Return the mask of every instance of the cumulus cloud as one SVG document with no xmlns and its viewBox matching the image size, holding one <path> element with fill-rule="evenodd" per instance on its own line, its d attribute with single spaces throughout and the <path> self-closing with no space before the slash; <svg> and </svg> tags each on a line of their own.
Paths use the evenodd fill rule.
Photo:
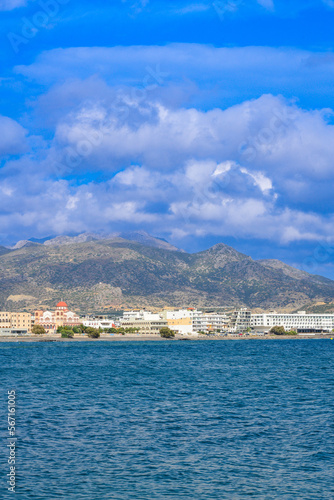
<svg viewBox="0 0 334 500">
<path fill-rule="evenodd" d="M 298 97 L 301 106 L 309 107 L 310 99 L 309 89 L 312 88 L 312 106 L 319 108 L 330 106 L 334 109 L 334 97 L 332 91 L 332 76 L 334 69 L 334 59 L 329 52 L 313 52 L 297 49 L 261 47 L 213 47 L 208 45 L 190 44 L 171 44 L 166 46 L 124 47 L 80 47 L 47 51 L 40 54 L 33 64 L 15 67 L 17 78 L 32 80 L 46 88 L 52 88 L 37 103 L 36 110 L 39 114 L 40 120 L 51 121 L 55 116 L 65 115 L 71 105 L 73 109 L 80 106 L 83 99 L 91 100 L 118 99 L 118 93 L 126 92 L 133 101 L 139 98 L 143 101 L 155 100 L 169 107 L 181 108 L 212 109 L 216 107 L 223 109 L 266 94 L 279 95 L 283 90 L 286 98 Z"/>
<path fill-rule="evenodd" d="M 226 109 L 216 109 L 205 111 L 181 108 L 177 109 L 168 108 L 162 104 L 148 101 L 144 105 L 133 100 L 123 100 L 118 108 L 112 103 L 87 105 L 68 115 L 58 123 L 53 146 L 59 162 L 75 170 L 89 168 L 116 171 L 123 165 L 135 162 L 157 170 L 178 170 L 190 159 L 203 160 L 210 158 L 220 164 L 227 161 L 237 162 L 251 173 L 254 181 L 264 189 L 271 189 L 268 177 L 277 183 L 302 176 L 314 181 L 328 178 L 332 173 L 332 145 L 334 141 L 334 127 L 330 124 L 331 110 L 306 111 L 281 97 L 266 95 L 258 99 L 249 101 Z M 267 176 L 260 177 L 251 171 L 267 172 Z M 293 189 L 286 184 L 286 191 Z"/>
<path fill-rule="evenodd" d="M 281 97 L 266 95 L 229 108 L 204 111 L 182 108 L 170 108 L 161 103 L 148 101 L 144 104 L 125 95 L 122 101 L 122 114 L 118 113 L 112 100 L 88 101 L 58 121 L 54 140 L 34 157 L 30 155 L 7 163 L 2 170 L 7 180 L 0 184 L 3 206 L 12 213 L 7 223 L 14 223 L 17 229 L 37 225 L 40 234 L 104 229 L 113 230 L 117 227 L 143 228 L 156 234 L 163 229 L 165 236 L 175 238 L 192 234 L 230 236 L 237 234 L 245 238 L 260 238 L 284 243 L 330 237 L 333 232 L 334 205 L 330 187 L 334 179 L 332 164 L 332 145 L 334 141 L 334 131 L 329 110 L 317 111 L 304 110 Z M 104 182 L 89 180 L 95 170 L 97 177 L 103 175 Z M 327 197 L 326 206 L 319 206 L 319 200 Z"/>
<path fill-rule="evenodd" d="M 277 207 L 272 189 L 268 193 L 260 184 L 240 166 L 234 163 L 228 171 L 214 161 L 202 162 L 191 161 L 181 171 L 156 173 L 144 167 L 130 166 L 104 182 L 91 182 L 81 185 L 73 185 L 70 181 L 41 179 L 37 173 L 28 172 L 21 179 L 13 178 L 0 185 L 4 194 L 0 200 L 0 232 L 4 233 L 13 227 L 22 234 L 29 235 L 33 228 L 35 235 L 42 235 L 51 231 L 56 234 L 94 230 L 101 231 L 129 228 L 133 229 L 144 228 L 152 233 L 166 235 L 175 242 L 189 236 L 199 236 L 216 235 L 222 238 L 236 234 L 241 238 L 257 238 L 280 242 L 285 244 L 304 240 L 313 241 L 330 236 L 333 232 L 334 220 L 333 215 L 325 217 L 315 213 L 306 213 L 286 207 Z M 236 185 L 248 185 L 248 190 L 239 190 Z M 231 170 L 235 171 L 235 176 L 225 178 Z"/>
<path fill-rule="evenodd" d="M 267 84 L 272 90 L 288 81 L 289 94 L 305 79 L 322 92 L 334 67 L 331 57 L 296 50 L 256 48 L 226 49 L 194 45 L 173 45 L 165 47 L 134 47 L 61 49 L 43 53 L 33 65 L 16 68 L 20 74 L 49 89 L 31 103 L 38 123 L 47 128 L 46 139 L 30 154 L 6 163 L 3 169 L 6 179 L 0 180 L 3 207 L 11 215 L 0 219 L 0 232 L 12 225 L 25 236 L 52 234 L 90 230 L 142 229 L 169 238 L 182 247 L 182 239 L 192 235 L 259 239 L 286 244 L 328 238 L 333 234 L 334 206 L 331 189 L 334 179 L 332 164 L 334 137 L 332 109 L 308 109 L 294 99 L 259 91 Z M 190 87 L 198 103 L 190 104 L 186 96 Z M 323 66 L 323 71 L 314 71 L 314 66 Z M 212 106 L 218 95 L 220 105 Z"/>
<path fill-rule="evenodd" d="M 0 155 L 15 154 L 22 153 L 26 148 L 26 135 L 27 131 L 19 124 L 15 121 L 10 118 L 0 115 Z"/>
</svg>

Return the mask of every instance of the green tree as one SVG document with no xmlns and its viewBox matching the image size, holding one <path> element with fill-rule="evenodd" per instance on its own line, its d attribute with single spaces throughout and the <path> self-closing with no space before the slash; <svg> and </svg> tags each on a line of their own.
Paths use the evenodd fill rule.
<svg viewBox="0 0 334 500">
<path fill-rule="evenodd" d="M 294 336 L 298 335 L 297 331 L 293 330 L 291 330 L 285 333 L 288 335 Z"/>
<path fill-rule="evenodd" d="M 46 331 L 43 326 L 39 325 L 40 324 L 35 324 L 32 328 L 32 333 L 35 334 L 41 335 L 46 333 Z"/>
<path fill-rule="evenodd" d="M 82 332 L 80 328 L 78 326 L 74 326 L 72 330 L 73 330 L 74 333 L 78 334 Z"/>
<path fill-rule="evenodd" d="M 270 333 L 274 334 L 275 335 L 284 335 L 286 333 L 284 327 L 282 326 L 275 326 L 271 328 Z"/>
<path fill-rule="evenodd" d="M 170 339 L 175 337 L 175 333 L 169 328 L 168 327 L 164 327 L 160 329 L 160 333 L 161 337 L 165 338 Z"/>
<path fill-rule="evenodd" d="M 61 333 L 61 337 L 64 338 L 71 338 L 71 340 L 74 336 L 74 332 L 71 330 L 63 330 Z"/>
<path fill-rule="evenodd" d="M 87 327 L 89 328 L 86 328 L 86 332 L 88 336 L 88 337 L 93 338 L 98 338 L 100 337 L 100 333 L 99 330 L 91 327 Z"/>
</svg>

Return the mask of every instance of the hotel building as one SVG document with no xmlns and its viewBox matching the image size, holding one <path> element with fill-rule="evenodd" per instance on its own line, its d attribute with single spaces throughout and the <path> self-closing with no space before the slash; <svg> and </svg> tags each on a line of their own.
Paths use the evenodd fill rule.
<svg viewBox="0 0 334 500">
<path fill-rule="evenodd" d="M 229 324 L 229 330 L 233 332 L 242 332 L 246 330 L 251 327 L 251 315 L 252 317 L 251 311 L 246 308 L 240 308 L 242 309 L 235 310 L 232 314 Z"/>
<path fill-rule="evenodd" d="M 299 311 L 298 313 L 292 314 L 278 313 L 274 311 L 270 313 L 252 314 L 251 317 L 251 327 L 256 331 L 261 331 L 268 332 L 273 326 L 283 326 L 287 331 L 291 330 L 295 330 L 299 333 L 312 332 L 318 333 L 325 332 L 331 332 L 334 328 L 334 314 L 308 314 L 304 311 Z"/>
<path fill-rule="evenodd" d="M 144 334 L 159 334 L 161 328 L 168 326 L 167 321 L 159 314 L 158 314 L 142 310 L 140 311 L 125 311 L 122 319 L 121 320 L 121 326 L 124 328 L 137 328 L 139 333 Z"/>
<path fill-rule="evenodd" d="M 162 314 L 166 320 L 170 329 L 180 334 L 191 334 L 199 332 L 221 331 L 226 329 L 228 324 L 228 318 L 225 314 L 211 313 L 204 313 L 192 308 L 176 310 L 164 310 Z"/>
</svg>

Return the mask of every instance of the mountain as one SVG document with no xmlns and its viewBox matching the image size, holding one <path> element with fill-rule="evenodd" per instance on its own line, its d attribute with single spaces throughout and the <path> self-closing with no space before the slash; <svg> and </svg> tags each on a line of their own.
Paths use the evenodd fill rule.
<svg viewBox="0 0 334 500">
<path fill-rule="evenodd" d="M 183 251 L 170 244 L 165 239 L 154 237 L 143 231 L 139 231 L 135 232 L 121 232 L 108 234 L 88 233 L 81 233 L 76 235 L 52 236 L 41 239 L 32 238 L 28 240 L 21 240 L 13 246 L 7 248 L 14 250 L 24 247 L 37 245 L 38 244 L 48 246 L 55 246 L 67 244 L 81 243 L 90 241 L 109 240 L 120 238 L 138 242 L 146 245 L 173 251 Z"/>
<path fill-rule="evenodd" d="M 333 302 L 334 296 L 334 282 L 323 277 L 311 275 L 293 268 L 279 261 L 269 260 L 256 261 L 224 244 L 218 244 L 207 250 L 192 255 L 179 250 L 165 242 L 141 233 L 144 243 L 114 236 L 110 239 L 102 239 L 86 233 L 78 236 L 53 238 L 41 243 L 33 243 L 0 253 L 0 303 L 2 309 L 15 310 L 53 307 L 60 298 L 65 299 L 73 309 L 83 312 L 106 311 L 121 307 L 140 307 L 187 306 L 219 308 L 241 306 L 266 309 L 293 310 L 314 302 L 323 303 Z"/>
</svg>

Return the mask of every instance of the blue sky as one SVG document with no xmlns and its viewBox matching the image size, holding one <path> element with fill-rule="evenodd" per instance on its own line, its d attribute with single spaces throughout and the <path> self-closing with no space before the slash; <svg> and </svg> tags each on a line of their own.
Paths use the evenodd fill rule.
<svg viewBox="0 0 334 500">
<path fill-rule="evenodd" d="M 277 258 L 308 271 L 334 278 L 333 255 L 334 204 L 332 192 L 334 176 L 334 96 L 333 92 L 334 62 L 332 28 L 334 24 L 334 0 L 257 0 L 199 1 L 115 0 L 1 0 L 0 50 L 2 65 L 0 80 L 0 243 L 7 245 L 21 239 L 87 231 L 145 230 L 189 251 L 198 251 L 222 241 L 255 258 Z"/>
</svg>

